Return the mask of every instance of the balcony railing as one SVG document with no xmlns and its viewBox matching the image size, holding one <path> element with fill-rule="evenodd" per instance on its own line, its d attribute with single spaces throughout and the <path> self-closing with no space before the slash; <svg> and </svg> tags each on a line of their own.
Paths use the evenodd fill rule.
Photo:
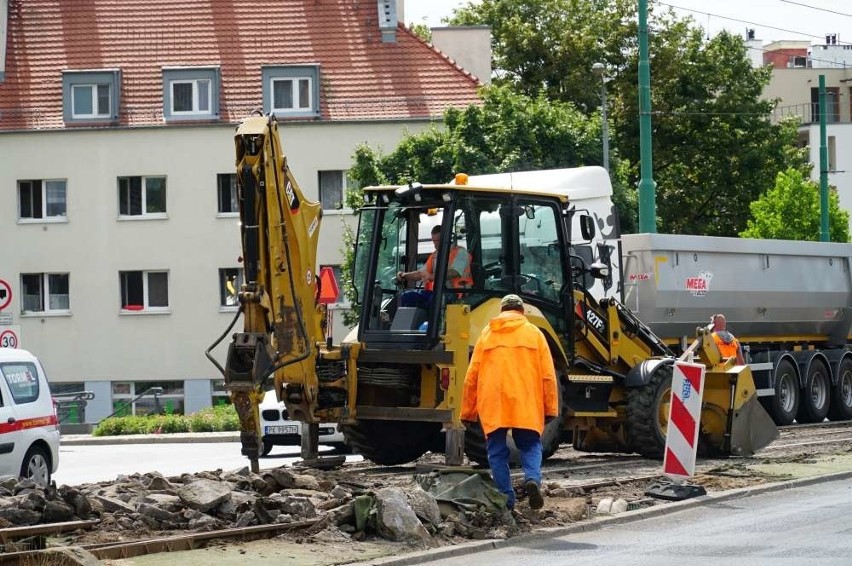
<svg viewBox="0 0 852 566">
<path fill-rule="evenodd" d="M 804 103 L 802 104 L 783 106 L 776 108 L 773 114 L 773 122 L 777 123 L 783 119 L 793 116 L 799 117 L 802 124 L 818 124 L 820 120 L 819 103 Z M 834 105 L 829 105 L 826 121 L 828 124 L 845 123 L 850 123 L 849 117 L 842 117 L 840 113 L 839 105 Z"/>
</svg>

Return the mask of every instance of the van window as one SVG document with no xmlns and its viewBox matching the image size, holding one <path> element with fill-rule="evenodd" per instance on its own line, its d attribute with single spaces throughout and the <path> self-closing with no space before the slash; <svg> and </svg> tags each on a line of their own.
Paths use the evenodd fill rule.
<svg viewBox="0 0 852 566">
<path fill-rule="evenodd" d="M 34 363 L 22 362 L 0 364 L 0 372 L 7 383 L 13 399 L 15 403 L 20 404 L 28 403 L 36 401 L 39 396 L 38 372 Z"/>
</svg>

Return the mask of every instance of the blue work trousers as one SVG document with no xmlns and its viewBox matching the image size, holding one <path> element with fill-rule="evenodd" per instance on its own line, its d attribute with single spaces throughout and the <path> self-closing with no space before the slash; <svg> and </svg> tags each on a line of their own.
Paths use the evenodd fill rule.
<svg viewBox="0 0 852 566">
<path fill-rule="evenodd" d="M 506 442 L 509 428 L 498 428 L 487 435 L 486 444 L 490 469 L 497 488 L 508 497 L 507 507 L 513 509 L 515 502 L 515 494 L 512 485 L 509 466 L 510 450 Z M 520 453 L 521 464 L 524 474 L 524 483 L 531 480 L 540 486 L 541 480 L 542 446 L 539 433 L 533 430 L 517 428 L 512 428 L 512 437 Z"/>
</svg>

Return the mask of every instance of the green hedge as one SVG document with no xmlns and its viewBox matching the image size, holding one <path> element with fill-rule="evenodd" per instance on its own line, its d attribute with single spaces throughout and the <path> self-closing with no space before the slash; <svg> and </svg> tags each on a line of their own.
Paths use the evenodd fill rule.
<svg viewBox="0 0 852 566">
<path fill-rule="evenodd" d="M 239 421 L 235 410 L 232 405 L 221 405 L 214 407 L 207 408 L 187 416 L 170 414 L 158 415 L 112 417 L 105 419 L 99 423 L 92 433 L 95 436 L 108 436 L 142 434 L 159 434 L 200 432 L 239 431 Z"/>
</svg>

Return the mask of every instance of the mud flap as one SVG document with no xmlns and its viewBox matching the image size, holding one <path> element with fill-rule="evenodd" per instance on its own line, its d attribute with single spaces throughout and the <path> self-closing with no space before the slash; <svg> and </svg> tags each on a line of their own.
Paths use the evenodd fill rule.
<svg viewBox="0 0 852 566">
<path fill-rule="evenodd" d="M 756 395 L 752 395 L 750 399 L 744 402 L 738 409 L 733 412 L 730 435 L 730 454 L 737 456 L 750 456 L 776 439 L 780 436 L 776 425 L 760 403 Z"/>
</svg>

